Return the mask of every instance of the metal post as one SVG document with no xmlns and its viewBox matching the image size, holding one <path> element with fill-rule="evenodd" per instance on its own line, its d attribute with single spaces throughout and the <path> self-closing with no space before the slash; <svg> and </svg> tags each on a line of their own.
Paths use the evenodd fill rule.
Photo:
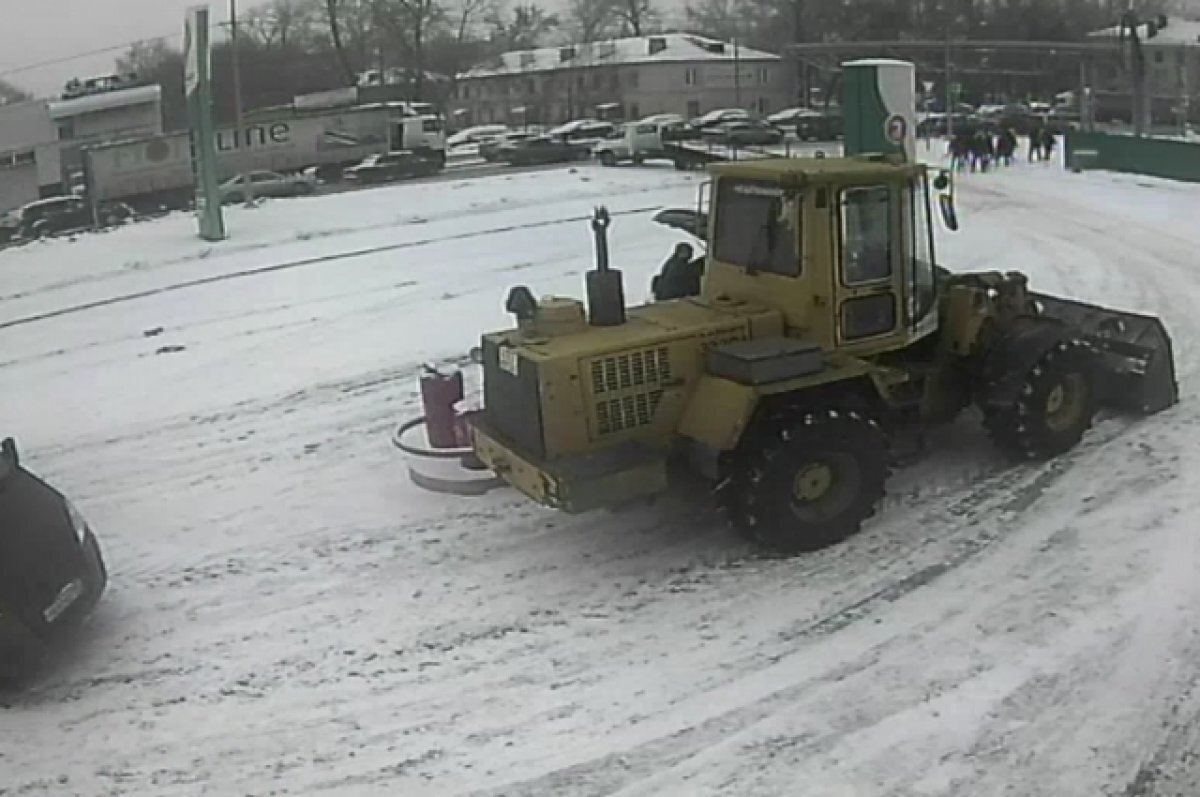
<svg viewBox="0 0 1200 797">
<path fill-rule="evenodd" d="M 1179 63 L 1179 75 L 1181 130 L 1181 136 L 1186 138 L 1188 134 L 1189 99 L 1188 94 L 1187 63 L 1187 53 L 1185 47 L 1181 47 L 1177 56 Z"/>
<path fill-rule="evenodd" d="M 237 0 L 229 0 L 231 50 L 235 108 L 235 129 L 236 145 L 233 152 L 240 154 L 241 148 L 248 143 L 245 134 L 243 114 L 243 103 L 240 64 L 237 7 Z M 247 206 L 253 203 L 253 186 L 248 175 L 243 175 L 243 197 Z"/>
<path fill-rule="evenodd" d="M 735 107 L 742 108 L 741 99 L 740 68 L 740 43 L 736 34 L 733 40 L 734 50 L 734 71 Z"/>
<path fill-rule="evenodd" d="M 951 28 L 947 24 L 945 42 L 945 98 L 946 130 L 947 140 L 952 142 L 954 135 L 954 129 L 953 114 L 954 110 L 951 67 Z"/>
<path fill-rule="evenodd" d="M 1089 121 L 1089 103 L 1088 88 L 1089 84 L 1088 77 L 1088 64 L 1086 56 L 1081 56 L 1080 61 L 1080 80 L 1078 94 L 1077 108 L 1079 115 L 1079 119 L 1080 129 L 1086 132 L 1091 132 L 1091 125 Z"/>
</svg>

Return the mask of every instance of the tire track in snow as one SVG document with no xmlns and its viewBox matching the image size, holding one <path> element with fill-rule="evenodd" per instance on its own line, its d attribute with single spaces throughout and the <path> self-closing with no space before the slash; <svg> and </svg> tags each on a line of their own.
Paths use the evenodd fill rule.
<svg viewBox="0 0 1200 797">
<path fill-rule="evenodd" d="M 502 226 L 489 229 L 364 248 L 341 253 L 313 257 L 210 276 L 65 307 L 55 310 L 0 322 L 0 330 L 27 325 L 38 322 L 199 287 L 274 273 L 299 269 L 390 252 L 519 231 L 552 227 L 588 221 L 591 217 L 586 215 Z M 646 214 L 661 209 L 659 205 L 609 212 L 614 217 Z"/>
<path fill-rule="evenodd" d="M 1137 422 L 1108 428 L 1098 440 L 1094 433 L 1088 443 L 1059 458 L 1036 468 L 1015 467 L 995 474 L 949 506 L 926 513 L 921 521 L 953 530 L 963 517 L 976 519 L 967 528 L 977 528 L 976 534 L 938 538 L 936 545 L 953 548 L 954 552 L 943 560 L 904 575 L 816 619 L 778 632 L 778 650 L 768 654 L 758 649 L 750 659 L 727 661 L 732 676 L 721 686 L 777 664 L 794 654 L 798 643 L 832 635 L 949 574 L 974 559 L 1021 526 L 1020 517 L 1035 509 L 1039 498 L 1072 471 L 1077 462 L 1140 428 Z M 844 663 L 818 679 L 802 681 L 759 700 L 637 747 L 612 753 L 528 780 L 470 793 L 474 797 L 536 797 L 543 794 L 606 795 L 683 762 L 711 743 L 734 735 L 778 713 L 780 709 L 809 693 L 817 684 L 838 682 L 878 664 L 890 640 L 854 662 Z M 914 550 L 897 552 L 889 561 L 872 561 L 872 568 L 884 568 L 913 556 Z M 868 725 L 865 720 L 841 731 L 845 736 Z"/>
</svg>

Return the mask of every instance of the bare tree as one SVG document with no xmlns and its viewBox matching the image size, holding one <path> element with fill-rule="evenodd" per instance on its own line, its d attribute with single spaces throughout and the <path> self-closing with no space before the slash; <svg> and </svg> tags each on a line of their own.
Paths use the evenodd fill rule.
<svg viewBox="0 0 1200 797">
<path fill-rule="evenodd" d="M 353 86 L 357 82 L 354 70 L 350 62 L 342 34 L 340 14 L 341 0 L 324 0 L 324 6 L 326 14 L 326 19 L 337 58 L 347 84 Z"/>
<path fill-rule="evenodd" d="M 0 79 L 0 105 L 4 105 L 12 103 L 20 102 L 31 99 L 31 95 L 6 80 Z"/>
<path fill-rule="evenodd" d="M 657 14 L 651 0 L 612 0 L 611 4 L 612 14 L 620 23 L 625 34 L 639 37 L 651 32 L 650 28 L 656 24 Z"/>
<path fill-rule="evenodd" d="M 763 12 L 762 3 L 756 9 L 754 0 L 689 0 L 685 6 L 685 13 L 690 25 L 696 28 L 699 32 L 726 40 L 739 37 L 740 33 L 749 27 L 751 21 Z"/>
<path fill-rule="evenodd" d="M 522 3 L 515 6 L 507 16 L 498 9 L 494 9 L 487 17 L 487 23 L 490 29 L 489 38 L 494 48 L 498 51 L 524 50 L 533 49 L 541 45 L 547 35 L 560 26 L 559 16 L 548 13 L 536 3 Z"/>
<path fill-rule="evenodd" d="M 275 46 L 286 47 L 299 44 L 310 48 L 314 47 L 313 34 L 313 18 L 316 7 L 306 0 L 271 0 L 271 2 L 252 8 L 245 16 L 242 24 L 251 39 L 265 46 Z"/>
<path fill-rule="evenodd" d="M 374 0 L 374 20 L 392 43 L 398 44 L 405 61 L 405 66 L 411 77 L 413 99 L 419 100 L 423 98 L 426 75 L 426 44 L 437 31 L 437 26 L 444 23 L 447 15 L 444 6 L 437 0 Z"/>
<path fill-rule="evenodd" d="M 474 32 L 474 28 L 496 10 L 499 0 L 460 0 L 452 12 L 454 21 L 454 40 L 460 44 L 465 43 Z"/>
<path fill-rule="evenodd" d="M 612 0 L 569 0 L 565 18 L 565 26 L 575 41 L 585 43 L 596 41 L 604 38 L 612 32 L 616 18 Z"/>
</svg>

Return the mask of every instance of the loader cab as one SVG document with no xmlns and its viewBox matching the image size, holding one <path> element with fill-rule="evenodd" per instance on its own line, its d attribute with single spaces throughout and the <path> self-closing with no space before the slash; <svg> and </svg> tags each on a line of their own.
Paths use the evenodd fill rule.
<svg viewBox="0 0 1200 797">
<path fill-rule="evenodd" d="M 924 167 L 853 158 L 775 160 L 723 165 L 714 168 L 708 236 L 710 244 L 702 297 L 715 305 L 743 302 L 765 305 L 783 312 L 788 335 L 810 339 L 826 350 L 870 355 L 905 347 L 937 330 L 937 319 L 930 186 Z"/>
</svg>

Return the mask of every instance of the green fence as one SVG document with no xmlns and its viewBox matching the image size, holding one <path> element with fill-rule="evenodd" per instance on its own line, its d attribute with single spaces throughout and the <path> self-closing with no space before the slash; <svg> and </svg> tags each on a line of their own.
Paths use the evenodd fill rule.
<svg viewBox="0 0 1200 797">
<path fill-rule="evenodd" d="M 1066 136 L 1065 162 L 1069 169 L 1099 169 L 1139 174 L 1200 183 L 1200 144 L 1157 138 L 1139 138 L 1132 136 L 1078 131 L 1072 130 Z"/>
</svg>

